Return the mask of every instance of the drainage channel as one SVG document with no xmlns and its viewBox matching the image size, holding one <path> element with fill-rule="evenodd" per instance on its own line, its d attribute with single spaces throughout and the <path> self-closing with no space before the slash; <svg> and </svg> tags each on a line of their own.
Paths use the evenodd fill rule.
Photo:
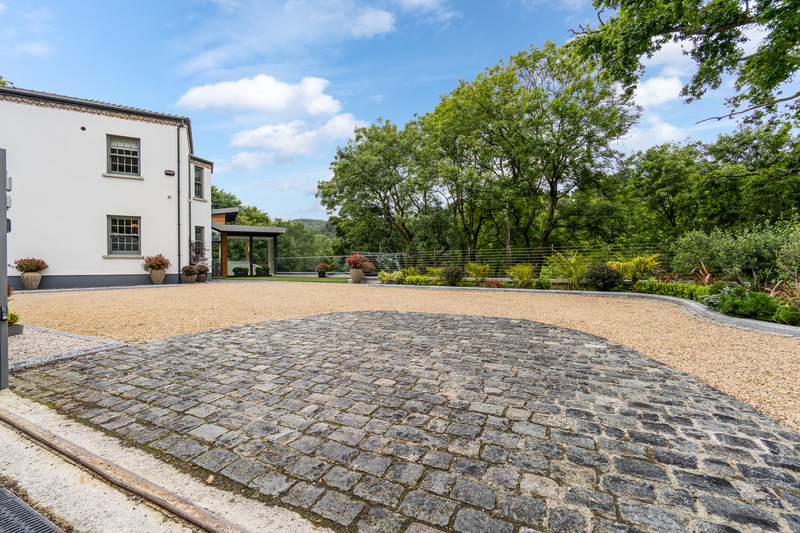
<svg viewBox="0 0 800 533">
<path fill-rule="evenodd" d="M 5 488 L 0 488 L 0 530 L 4 533 L 63 533 L 63 531 Z"/>
<path fill-rule="evenodd" d="M 210 533 L 249 533 L 247 530 L 225 519 L 196 505 L 190 501 L 171 492 L 112 462 L 106 460 L 42 428 L 0 408 L 0 421 L 18 430 L 29 438 L 42 444 L 51 450 L 79 464 L 114 485 L 128 491 Z M 61 531 L 32 509 L 28 510 L 51 526 L 51 529 L 8 529 L 2 509 L 6 507 L 4 503 L 0 503 L 0 531 L 20 533 Z M 13 513 L 22 522 L 24 510 L 13 509 Z M 12 504 L 7 509 L 12 509 Z"/>
</svg>

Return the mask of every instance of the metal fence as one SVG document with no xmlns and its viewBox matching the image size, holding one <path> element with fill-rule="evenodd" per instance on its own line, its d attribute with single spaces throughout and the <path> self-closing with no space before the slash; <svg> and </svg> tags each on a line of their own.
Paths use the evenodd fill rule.
<svg viewBox="0 0 800 533">
<path fill-rule="evenodd" d="M 452 265 L 464 266 L 470 262 L 490 266 L 490 276 L 502 277 L 510 266 L 520 264 L 530 264 L 535 266 L 538 272 L 545 265 L 545 258 L 558 252 L 568 257 L 579 254 L 587 258 L 590 264 L 604 264 L 620 255 L 631 257 L 661 253 L 659 260 L 661 270 L 670 270 L 673 253 L 669 242 L 656 243 L 534 248 L 526 249 L 522 248 L 469 251 L 465 250 L 456 250 L 401 253 L 357 252 L 367 257 L 375 266 L 377 271 L 384 270 L 389 272 L 414 266 L 424 273 L 429 266 L 437 268 Z M 279 257 L 276 261 L 277 272 L 314 272 L 317 263 L 324 262 L 330 264 L 330 272 L 349 272 L 345 260 L 346 256 L 318 256 L 316 257 Z"/>
</svg>

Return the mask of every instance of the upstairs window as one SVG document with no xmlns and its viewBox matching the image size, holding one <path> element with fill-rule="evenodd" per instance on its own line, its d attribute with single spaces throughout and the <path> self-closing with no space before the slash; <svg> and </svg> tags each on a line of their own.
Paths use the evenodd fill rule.
<svg viewBox="0 0 800 533">
<path fill-rule="evenodd" d="M 108 255 L 141 255 L 140 236 L 140 217 L 130 217 L 108 216 Z"/>
<path fill-rule="evenodd" d="M 108 173 L 140 176 L 140 139 L 108 135 Z"/>
<path fill-rule="evenodd" d="M 204 179 L 203 168 L 198 166 L 194 166 L 194 197 L 202 199 L 203 198 L 204 184 Z"/>
</svg>

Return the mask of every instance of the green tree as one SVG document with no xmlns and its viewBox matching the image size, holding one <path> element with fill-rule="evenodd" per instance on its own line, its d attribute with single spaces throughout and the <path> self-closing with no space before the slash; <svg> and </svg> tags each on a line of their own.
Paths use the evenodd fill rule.
<svg viewBox="0 0 800 533">
<path fill-rule="evenodd" d="M 241 206 L 242 202 L 232 193 L 230 193 L 218 188 L 212 184 L 211 191 L 212 209 L 221 209 Z"/>
<path fill-rule="evenodd" d="M 704 146 L 700 143 L 693 143 L 682 146 L 672 143 L 666 143 L 639 153 L 629 159 L 629 179 L 626 188 L 635 203 L 645 206 L 647 210 L 639 220 L 639 231 L 647 234 L 649 240 L 653 241 L 676 237 L 688 229 L 692 229 L 697 220 L 698 202 L 696 191 L 701 180 L 703 170 L 708 170 L 708 166 L 703 164 L 706 158 Z"/>
<path fill-rule="evenodd" d="M 579 37 L 572 43 L 584 57 L 598 59 L 601 66 L 613 78 L 622 82 L 631 93 L 645 69 L 640 59 L 651 56 L 669 41 L 690 43 L 688 54 L 695 61 L 697 68 L 690 81 L 681 91 L 688 101 L 699 99 L 710 89 L 719 89 L 725 74 L 733 74 L 738 94 L 728 100 L 731 110 L 730 116 L 766 107 L 772 109 L 777 103 L 792 101 L 795 117 L 800 116 L 800 107 L 797 102 L 800 92 L 784 96 L 781 92 L 792 80 L 800 66 L 800 11 L 796 0 L 594 0 L 593 5 L 600 10 L 598 27 L 581 27 L 575 33 Z M 767 34 L 754 53 L 746 54 L 744 46 L 748 40 L 747 30 L 762 28 Z M 606 20 L 602 19 L 605 8 L 615 10 L 615 14 Z"/>
<path fill-rule="evenodd" d="M 638 115 L 637 109 L 630 104 L 630 99 L 616 90 L 614 84 L 599 77 L 592 65 L 575 54 L 572 49 L 547 42 L 542 49 L 531 47 L 481 74 L 471 83 L 463 82 L 451 95 L 461 110 L 472 115 L 474 128 L 469 138 L 472 145 L 483 144 L 481 164 L 485 172 L 491 172 L 495 179 L 495 194 L 504 199 L 505 209 L 500 217 L 491 217 L 498 234 L 505 230 L 502 241 L 507 248 L 512 244 L 512 229 L 520 244 L 528 248 L 547 245 L 551 234 L 562 224 L 558 204 L 581 187 L 599 179 L 615 159 L 614 141 L 626 133 Z"/>
<path fill-rule="evenodd" d="M 355 136 L 346 146 L 338 148 L 335 159 L 331 164 L 333 175 L 332 180 L 319 182 L 317 196 L 329 212 L 338 211 L 337 229 L 347 233 L 352 245 L 359 247 L 367 246 L 376 251 L 412 250 L 415 241 L 416 231 L 415 220 L 418 216 L 426 213 L 430 207 L 438 207 L 434 192 L 424 180 L 417 180 L 409 173 L 412 162 L 412 152 L 416 146 L 412 131 L 400 130 L 392 122 L 380 120 L 369 127 L 355 129 Z"/>
</svg>

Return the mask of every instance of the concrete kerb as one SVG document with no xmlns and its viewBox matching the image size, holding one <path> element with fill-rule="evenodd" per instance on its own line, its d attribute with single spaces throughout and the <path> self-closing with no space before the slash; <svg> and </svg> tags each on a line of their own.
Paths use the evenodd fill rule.
<svg viewBox="0 0 800 533">
<path fill-rule="evenodd" d="M 37 357 L 19 361 L 10 362 L 9 367 L 11 371 L 16 371 L 36 366 L 53 362 L 96 353 L 107 350 L 117 349 L 126 346 L 124 342 L 88 336 L 46 328 L 26 325 L 27 329 L 85 340 L 99 343 L 96 345 L 84 348 Z"/>
<path fill-rule="evenodd" d="M 575 296 L 604 297 L 651 300 L 674 304 L 691 317 L 718 325 L 728 326 L 748 331 L 796 338 L 800 338 L 800 327 L 729 316 L 708 308 L 701 303 L 676 297 L 641 293 L 590 291 L 556 290 L 542 290 L 538 289 L 534 293 L 553 294 L 559 294 Z M 371 287 L 384 287 L 435 290 L 488 291 L 498 292 L 529 293 L 534 292 L 530 289 L 467 287 L 421 286 L 413 285 L 389 285 L 369 283 L 363 285 Z"/>
</svg>

